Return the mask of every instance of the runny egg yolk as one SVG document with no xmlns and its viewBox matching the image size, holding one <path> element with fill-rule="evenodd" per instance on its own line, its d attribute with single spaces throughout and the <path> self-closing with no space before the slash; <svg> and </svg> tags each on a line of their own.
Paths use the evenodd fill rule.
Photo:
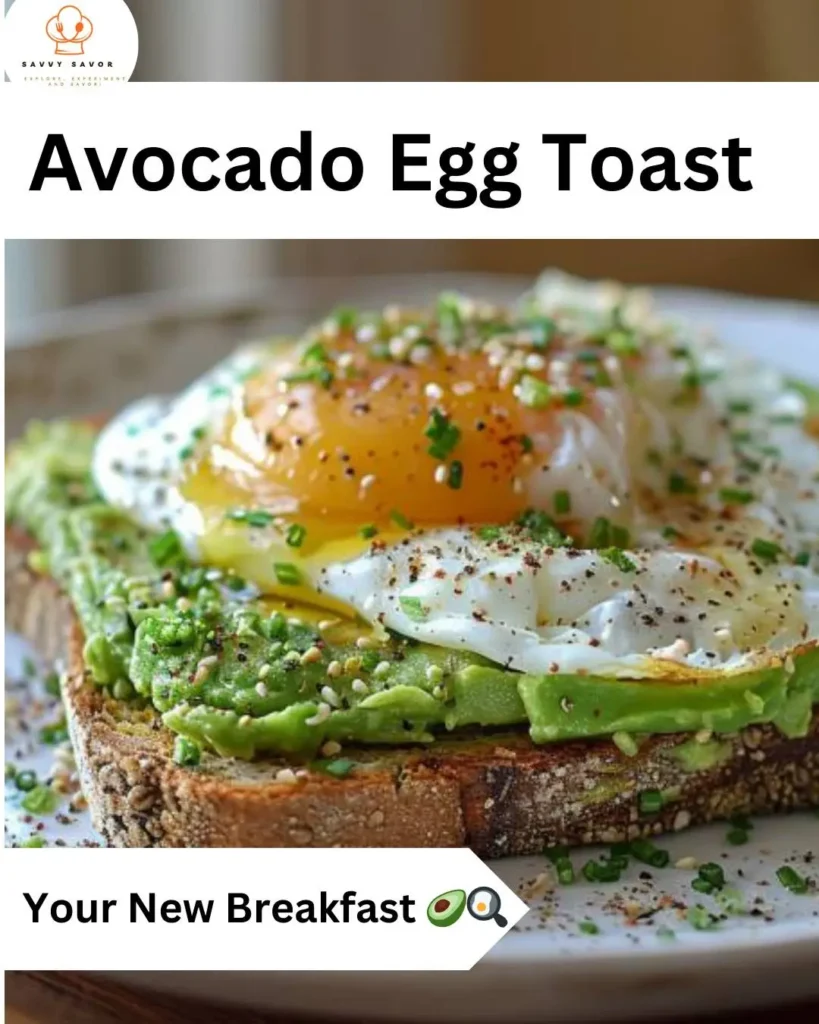
<svg viewBox="0 0 819 1024">
<path fill-rule="evenodd" d="M 302 381 L 279 361 L 245 382 L 234 406 L 210 444 L 191 462 L 182 491 L 199 506 L 260 508 L 307 526 L 309 547 L 353 534 L 365 523 L 386 530 L 407 527 L 510 522 L 528 506 L 522 480 L 531 472 L 535 456 L 542 462 L 556 441 L 555 411 L 561 400 L 526 403 L 483 352 L 434 350 L 419 364 L 379 361 L 352 342 L 337 341 L 332 382 Z M 532 377 L 546 383 L 546 362 Z M 593 416 L 593 393 L 582 399 Z"/>
</svg>

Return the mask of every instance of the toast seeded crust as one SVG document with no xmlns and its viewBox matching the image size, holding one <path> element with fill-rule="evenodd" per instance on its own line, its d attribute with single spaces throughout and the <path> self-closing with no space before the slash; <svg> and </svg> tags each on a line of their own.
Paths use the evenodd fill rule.
<svg viewBox="0 0 819 1024">
<path fill-rule="evenodd" d="M 780 812 L 819 805 L 819 714 L 815 713 L 807 736 L 788 740 L 773 726 L 753 726 L 721 740 L 730 745 L 717 765 L 694 771 L 684 769 L 671 752 L 690 736 L 654 736 L 631 758 L 605 740 L 534 746 L 524 730 L 438 741 L 433 746 L 383 750 L 345 748 L 344 755 L 358 764 L 352 775 L 339 780 L 314 769 L 293 783 L 276 779 L 282 769 L 301 767 L 278 757 L 248 762 L 205 754 L 198 768 L 179 768 L 172 759 L 173 737 L 154 711 L 134 711 L 86 679 L 81 631 L 71 608 L 52 581 L 27 569 L 31 541 L 17 530 L 6 531 L 6 618 L 8 627 L 20 632 L 47 657 L 63 657 L 68 665 L 62 691 L 81 780 L 95 827 L 112 846 L 172 846 L 285 847 L 297 846 L 469 846 L 482 857 L 535 853 L 547 846 L 620 841 L 672 831 L 742 813 Z M 658 814 L 640 814 L 638 795 L 648 789 L 672 794 Z"/>
</svg>

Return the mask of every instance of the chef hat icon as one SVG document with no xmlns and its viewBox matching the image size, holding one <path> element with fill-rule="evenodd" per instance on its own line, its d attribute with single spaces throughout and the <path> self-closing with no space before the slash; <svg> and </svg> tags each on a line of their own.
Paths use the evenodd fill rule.
<svg viewBox="0 0 819 1024">
<path fill-rule="evenodd" d="M 49 19 L 46 25 L 46 32 L 49 38 L 55 42 L 55 55 L 79 55 L 84 54 L 84 42 L 92 35 L 93 25 L 77 6 L 67 5 L 60 8 L 56 15 Z"/>
</svg>

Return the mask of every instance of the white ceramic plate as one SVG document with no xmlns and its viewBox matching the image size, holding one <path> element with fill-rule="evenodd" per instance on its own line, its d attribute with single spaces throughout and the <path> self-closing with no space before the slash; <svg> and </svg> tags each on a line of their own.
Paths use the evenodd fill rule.
<svg viewBox="0 0 819 1024">
<path fill-rule="evenodd" d="M 660 871 L 634 864 L 619 884 L 598 887 L 584 881 L 546 893 L 534 881 L 547 872 L 547 861 L 537 858 L 510 859 L 492 864 L 505 881 L 530 898 L 532 912 L 469 974 L 296 974 L 144 973 L 118 976 L 132 985 L 284 1012 L 341 1015 L 352 1019 L 529 1020 L 654 1017 L 777 1003 L 819 994 L 819 816 L 805 814 L 756 821 L 748 844 L 733 847 L 726 842 L 726 825 L 688 831 L 659 842 L 671 853 L 671 866 Z M 807 379 L 819 380 L 819 311 L 813 307 L 679 290 L 660 290 L 665 307 L 714 327 L 725 339 Z M 690 885 L 697 872 L 673 866 L 686 858 L 721 864 L 740 911 L 729 913 L 711 897 L 695 893 Z M 49 772 L 53 754 L 34 739 L 36 731 L 20 736 L 13 716 L 7 720 L 7 750 L 25 750 L 23 759 L 42 774 Z M 85 814 L 70 814 L 68 824 L 44 819 L 42 833 L 49 841 L 94 842 Z M 776 869 L 788 863 L 812 883 L 807 895 L 792 895 L 776 880 Z M 13 792 L 7 804 L 7 841 L 30 835 L 36 823 L 22 821 L 14 806 L 20 798 Z M 10 644 L 10 679 L 23 677 L 21 646 Z M 683 908 L 698 904 L 703 908 L 706 931 L 694 927 Z M 17 694 L 42 696 L 37 680 L 27 680 Z M 577 870 L 596 851 L 585 851 L 572 856 Z M 98 407 L 104 407 L 104 392 L 88 397 Z M 498 295 L 508 296 L 509 281 L 498 282 Z M 40 711 L 45 721 L 54 715 L 47 707 Z"/>
</svg>

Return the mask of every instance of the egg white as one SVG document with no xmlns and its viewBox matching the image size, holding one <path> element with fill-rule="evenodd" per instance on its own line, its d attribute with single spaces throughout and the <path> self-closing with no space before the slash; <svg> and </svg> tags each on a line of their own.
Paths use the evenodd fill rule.
<svg viewBox="0 0 819 1024">
<path fill-rule="evenodd" d="M 591 673 L 634 678 L 730 671 L 746 668 L 819 637 L 819 576 L 817 572 L 819 444 L 804 432 L 805 401 L 779 374 L 707 339 L 684 335 L 706 377 L 695 408 L 676 401 L 683 369 L 672 345 L 653 344 L 638 380 L 620 388 L 617 360 L 611 362 L 614 387 L 600 391 L 594 417 L 582 408 L 561 410 L 549 436 L 548 467 L 539 456 L 547 442 L 534 437 L 535 456 L 521 483 L 527 503 L 551 511 L 558 490 L 572 495 L 572 515 L 586 527 L 602 514 L 630 522 L 633 571 L 625 571 L 593 550 L 548 549 L 520 538 L 505 550 L 466 527 L 417 532 L 402 543 L 379 543 L 363 554 L 343 560 L 326 551 L 305 562 L 306 592 L 341 603 L 373 624 L 431 644 L 475 652 L 512 669 L 527 672 Z M 182 496 L 179 486 L 185 451 L 198 431 L 213 434 L 229 409 L 241 377 L 271 357 L 267 346 L 252 346 L 237 353 L 173 400 L 150 398 L 129 407 L 100 433 L 92 469 L 104 498 L 150 530 L 174 528 L 193 557 L 201 555 L 203 511 Z M 625 323 L 662 332 L 644 297 L 608 286 L 590 290 L 586 283 L 550 278 L 525 301 L 581 335 L 608 321 L 616 304 Z M 666 458 L 677 447 L 708 462 L 696 498 L 708 514 L 705 521 L 676 521 L 686 513 L 676 506 L 645 505 L 643 493 L 667 493 Z M 742 455 L 752 455 L 762 468 L 753 476 L 754 499 L 723 522 L 720 489 L 742 476 Z M 790 552 L 809 552 L 810 564 L 762 563 L 747 553 L 751 539 L 762 537 Z M 672 547 L 662 533 L 671 524 L 700 539 L 687 550 Z M 263 530 L 255 539 L 260 551 L 278 540 Z M 730 435 L 739 428 L 748 440 L 739 452 Z M 750 403 L 746 414 L 727 416 L 737 401 Z M 550 369 L 558 388 L 562 369 L 559 363 Z"/>
</svg>

